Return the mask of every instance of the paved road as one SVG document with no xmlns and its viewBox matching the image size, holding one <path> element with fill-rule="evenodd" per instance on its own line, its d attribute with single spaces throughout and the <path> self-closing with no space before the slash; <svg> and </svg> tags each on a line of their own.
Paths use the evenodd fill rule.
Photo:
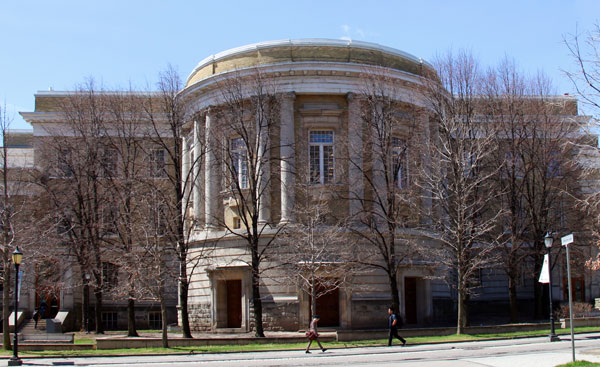
<svg viewBox="0 0 600 367">
<path fill-rule="evenodd" d="M 83 358 L 24 359 L 24 366 L 46 366 L 67 365 L 105 367 L 146 366 L 150 367 L 183 366 L 204 366 L 208 367 L 219 366 L 249 367 L 256 366 L 350 366 L 354 367 L 365 366 L 396 366 L 439 367 L 454 366 L 463 367 L 488 366 L 499 367 L 538 366 L 542 367 L 553 366 L 572 361 L 570 336 L 563 336 L 560 342 L 551 343 L 545 338 L 534 338 L 481 342 L 453 343 L 427 345 L 333 349 L 323 353 L 314 350 L 312 354 L 306 354 L 302 351 L 205 354 L 166 356 L 91 357 Z M 600 333 L 576 335 L 576 358 L 600 363 Z"/>
</svg>

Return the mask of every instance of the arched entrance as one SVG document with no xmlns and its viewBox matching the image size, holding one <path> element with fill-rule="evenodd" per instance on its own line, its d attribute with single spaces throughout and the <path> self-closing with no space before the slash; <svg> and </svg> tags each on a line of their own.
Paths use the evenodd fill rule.
<svg viewBox="0 0 600 367">
<path fill-rule="evenodd" d="M 60 294 L 61 290 L 60 283 L 60 268 L 59 263 L 55 260 L 47 260 L 36 264 L 35 269 L 35 305 L 36 311 L 44 302 L 46 305 L 46 311 L 43 318 L 54 318 L 60 309 Z"/>
</svg>

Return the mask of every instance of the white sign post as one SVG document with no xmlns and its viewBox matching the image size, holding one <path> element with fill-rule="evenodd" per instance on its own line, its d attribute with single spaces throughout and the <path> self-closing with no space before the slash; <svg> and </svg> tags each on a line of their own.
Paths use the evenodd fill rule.
<svg viewBox="0 0 600 367">
<path fill-rule="evenodd" d="M 561 238 L 561 242 L 562 246 L 565 246 L 566 250 L 567 271 L 568 281 L 569 308 L 571 338 L 572 344 L 572 359 L 575 363 L 575 346 L 574 341 L 573 318 L 573 311 L 572 296 L 571 277 L 570 266 L 569 249 L 568 245 L 574 241 L 573 234 L 568 235 Z"/>
</svg>

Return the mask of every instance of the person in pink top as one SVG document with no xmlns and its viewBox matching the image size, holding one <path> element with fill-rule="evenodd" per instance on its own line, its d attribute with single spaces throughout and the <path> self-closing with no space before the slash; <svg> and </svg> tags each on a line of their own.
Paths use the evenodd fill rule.
<svg viewBox="0 0 600 367">
<path fill-rule="evenodd" d="M 309 329 L 306 333 L 306 335 L 309 341 L 305 353 L 311 353 L 309 349 L 313 341 L 316 341 L 323 352 L 325 352 L 327 349 L 322 346 L 318 338 L 319 336 L 318 331 L 318 327 L 317 325 L 319 320 L 319 316 L 318 315 L 314 315 L 312 321 L 311 321 Z"/>
</svg>

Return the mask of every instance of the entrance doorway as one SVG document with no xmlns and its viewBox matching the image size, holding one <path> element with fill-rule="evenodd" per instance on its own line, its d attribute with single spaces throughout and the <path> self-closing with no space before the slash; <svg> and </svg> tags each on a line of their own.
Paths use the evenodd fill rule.
<svg viewBox="0 0 600 367">
<path fill-rule="evenodd" d="M 35 266 L 36 273 L 35 282 L 35 308 L 38 309 L 42 303 L 46 303 L 46 310 L 43 316 L 45 318 L 54 318 L 57 314 L 60 308 L 60 294 L 61 290 L 59 282 L 60 280 L 60 275 L 58 263 L 53 261 L 45 261 Z"/>
<path fill-rule="evenodd" d="M 417 277 L 405 277 L 404 282 L 404 288 L 405 292 L 404 296 L 405 304 L 405 324 L 417 324 L 418 321 L 417 316 Z"/>
<path fill-rule="evenodd" d="M 242 323 L 242 281 L 238 279 L 236 280 L 226 280 L 227 308 L 227 328 L 240 328 Z"/>
<path fill-rule="evenodd" d="M 337 327 L 340 325 L 339 298 L 339 289 L 337 288 L 319 296 L 316 301 L 316 313 L 320 318 L 318 326 L 322 327 Z M 321 285 L 317 285 L 317 293 L 320 293 L 324 290 Z M 310 303 L 308 306 L 310 312 Z M 310 302 L 310 296 L 308 301 Z"/>
</svg>

